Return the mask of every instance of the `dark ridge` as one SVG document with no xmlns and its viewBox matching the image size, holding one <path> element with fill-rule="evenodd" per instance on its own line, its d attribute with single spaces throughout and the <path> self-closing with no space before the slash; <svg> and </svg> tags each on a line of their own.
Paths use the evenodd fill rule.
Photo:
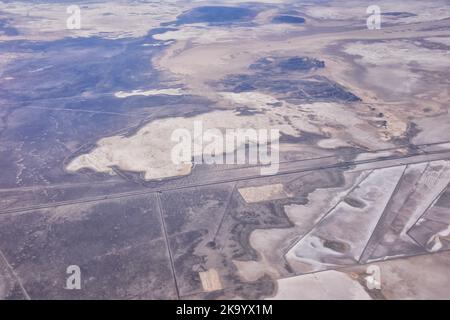
<svg viewBox="0 0 450 320">
<path fill-rule="evenodd" d="M 238 93 L 259 90 L 276 93 L 279 98 L 295 103 L 299 101 L 312 102 L 331 102 L 336 101 L 355 102 L 361 99 L 343 87 L 323 76 L 312 76 L 306 72 L 326 67 L 324 62 L 313 58 L 305 57 L 266 57 L 258 60 L 248 68 L 256 72 L 252 74 L 238 74 L 228 76 L 219 83 L 214 83 L 222 90 Z M 296 74 L 292 72 L 301 72 Z"/>
<path fill-rule="evenodd" d="M 236 107 L 236 111 L 239 116 L 249 116 L 257 114 L 261 114 L 264 112 L 256 110 L 247 108 L 245 107 L 238 107 L 237 109 Z"/>
<path fill-rule="evenodd" d="M 284 58 L 286 57 L 279 58 L 269 57 L 260 59 L 255 63 L 250 66 L 250 69 L 255 70 L 259 70 L 265 72 L 269 72 L 272 74 L 282 72 L 298 71 L 302 71 L 302 72 L 325 67 L 325 62 L 313 58 L 305 57 L 292 57 Z"/>
</svg>

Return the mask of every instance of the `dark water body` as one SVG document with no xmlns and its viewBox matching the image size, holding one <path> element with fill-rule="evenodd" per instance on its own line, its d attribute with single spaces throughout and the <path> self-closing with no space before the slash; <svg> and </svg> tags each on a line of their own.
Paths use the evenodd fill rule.
<svg viewBox="0 0 450 320">
<path fill-rule="evenodd" d="M 272 22 L 282 24 L 282 23 L 291 24 L 301 24 L 305 23 L 305 19 L 301 17 L 294 16 L 288 15 L 280 15 L 273 17 Z"/>
<path fill-rule="evenodd" d="M 238 7 L 216 6 L 201 6 L 193 9 L 178 16 L 175 25 L 179 25 L 196 23 L 223 24 L 227 24 L 252 20 L 256 16 L 257 12 L 251 9 L 247 8 Z"/>
</svg>

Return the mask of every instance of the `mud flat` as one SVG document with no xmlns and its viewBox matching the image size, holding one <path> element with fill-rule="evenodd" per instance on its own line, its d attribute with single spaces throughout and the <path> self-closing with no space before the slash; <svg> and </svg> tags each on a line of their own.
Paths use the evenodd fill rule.
<svg viewBox="0 0 450 320">
<path fill-rule="evenodd" d="M 300 240 L 287 255 L 287 259 L 297 270 L 304 272 L 319 271 L 334 265 L 357 263 L 365 247 L 385 208 L 404 171 L 405 167 L 393 167 L 395 168 L 376 170 L 372 172 L 353 190 L 347 195 L 345 199 L 332 209 L 325 218 L 321 220 L 311 233 Z"/>
<path fill-rule="evenodd" d="M 281 279 L 277 281 L 278 287 L 277 294 L 272 298 L 267 299 L 270 300 L 276 300 L 280 299 L 285 300 L 343 300 L 371 300 L 370 295 L 364 290 L 363 286 L 346 274 L 338 271 L 331 270 L 322 272 L 294 277 Z"/>
<path fill-rule="evenodd" d="M 342 268 L 337 271 L 331 270 L 277 280 L 278 288 L 275 296 L 268 299 L 341 299 L 345 300 L 360 299 L 390 300 L 395 299 L 405 300 L 410 299 L 448 299 L 450 295 L 446 289 L 449 284 L 449 280 L 445 273 L 450 257 L 448 251 L 436 254 L 419 256 L 402 259 L 397 259 L 377 263 L 376 267 L 380 268 L 381 289 L 374 289 L 368 286 L 367 277 L 371 276 L 367 273 L 368 267 L 376 265 L 367 265 L 355 267 Z M 424 270 L 433 274 L 433 277 L 423 277 Z"/>
</svg>

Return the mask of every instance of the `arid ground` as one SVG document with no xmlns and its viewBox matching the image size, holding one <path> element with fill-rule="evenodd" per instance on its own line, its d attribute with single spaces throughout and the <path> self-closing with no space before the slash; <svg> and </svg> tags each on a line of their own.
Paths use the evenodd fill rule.
<svg viewBox="0 0 450 320">
<path fill-rule="evenodd" d="M 79 1 L 81 29 L 67 29 L 69 0 L 0 1 L 0 299 L 450 299 L 450 0 L 305 1 L 289 0 L 147 1 Z M 192 129 L 197 121 L 209 129 L 276 129 L 280 131 L 278 173 L 261 176 L 260 165 L 174 163 L 171 158 L 173 130 Z M 78 265 L 81 271 L 81 290 L 67 290 L 67 266 Z M 382 24 L 376 29 L 367 27 L 369 5 L 378 5 Z M 372 270 L 376 270 L 377 286 L 371 286 Z M 235 148 L 248 148 L 245 142 Z"/>
</svg>

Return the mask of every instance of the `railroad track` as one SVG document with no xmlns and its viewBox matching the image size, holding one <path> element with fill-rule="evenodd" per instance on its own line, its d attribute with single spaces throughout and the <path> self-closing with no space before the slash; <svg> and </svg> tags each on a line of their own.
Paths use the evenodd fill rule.
<svg viewBox="0 0 450 320">
<path fill-rule="evenodd" d="M 259 166 L 239 168 L 229 171 L 226 178 L 218 178 L 216 170 L 208 172 L 204 182 L 200 183 L 189 183 L 173 186 L 147 187 L 141 190 L 90 197 L 78 198 L 80 199 L 27 206 L 15 208 L 0 210 L 0 214 L 7 214 L 58 207 L 62 206 L 124 198 L 150 194 L 174 191 L 192 188 L 198 188 L 221 184 L 268 178 L 276 176 L 283 176 L 320 170 L 335 169 L 346 169 L 361 170 L 376 169 L 403 165 L 442 160 L 450 160 L 450 149 L 446 149 L 431 151 L 422 150 L 417 146 L 417 152 L 404 155 L 399 155 L 383 156 L 360 160 L 346 161 L 329 161 L 340 156 L 333 156 L 280 163 L 280 169 L 278 173 L 272 176 L 263 176 L 259 174 Z M 426 147 L 438 145 L 443 143 L 434 143 L 421 146 Z M 371 167 L 363 168 L 357 168 L 360 166 L 367 166 L 371 164 Z M 250 169 L 258 172 L 248 172 Z M 401 149 L 399 148 L 393 148 L 392 150 Z M 329 162 L 324 163 L 325 159 Z M 306 163 L 308 160 L 311 164 Z M 371 154 L 376 152 L 366 153 Z"/>
</svg>

